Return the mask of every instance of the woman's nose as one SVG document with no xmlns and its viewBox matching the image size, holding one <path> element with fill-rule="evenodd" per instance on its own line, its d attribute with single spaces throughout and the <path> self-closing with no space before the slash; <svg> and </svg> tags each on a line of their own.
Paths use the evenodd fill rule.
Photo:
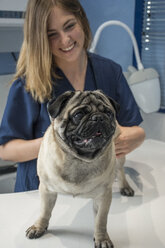
<svg viewBox="0 0 165 248">
<path fill-rule="evenodd" d="M 66 44 L 67 46 L 69 39 L 70 41 L 70 38 L 67 33 L 63 32 L 61 32 L 60 36 L 60 40 L 61 44 L 65 46 Z"/>
</svg>

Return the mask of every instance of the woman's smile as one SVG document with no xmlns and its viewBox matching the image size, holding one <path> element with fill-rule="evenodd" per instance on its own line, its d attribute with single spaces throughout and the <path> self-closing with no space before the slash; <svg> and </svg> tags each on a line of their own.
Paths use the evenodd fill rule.
<svg viewBox="0 0 165 248">
<path fill-rule="evenodd" d="M 73 50 L 76 44 L 76 42 L 73 43 L 67 47 L 65 48 L 60 48 L 60 50 L 62 50 L 64 52 L 69 52 Z"/>
</svg>

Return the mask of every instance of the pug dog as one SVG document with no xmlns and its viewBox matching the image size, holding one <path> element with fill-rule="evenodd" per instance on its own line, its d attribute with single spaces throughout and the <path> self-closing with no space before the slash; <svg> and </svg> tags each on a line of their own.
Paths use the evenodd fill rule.
<svg viewBox="0 0 165 248">
<path fill-rule="evenodd" d="M 55 204 L 58 193 L 71 194 L 69 195 L 84 197 L 93 199 L 93 206 L 95 218 L 94 236 L 95 248 L 107 248 L 114 247 L 107 232 L 107 219 L 112 197 L 112 185 L 116 176 L 118 178 L 121 194 L 129 196 L 133 196 L 134 192 L 126 180 L 123 167 L 124 159 L 116 159 L 114 140 L 120 133 L 118 124 L 116 120 L 116 114 L 119 110 L 118 104 L 112 99 L 108 97 L 99 90 L 94 91 L 74 91 L 76 92 L 68 91 L 61 95 L 56 99 L 50 101 L 48 107 L 48 111 L 51 118 L 51 124 L 48 128 L 44 136 L 39 153 L 37 165 L 37 170 L 40 181 L 39 189 L 41 201 L 41 209 L 39 218 L 26 232 L 26 236 L 31 239 L 38 238 L 44 234 L 47 229 L 53 208 Z"/>
</svg>

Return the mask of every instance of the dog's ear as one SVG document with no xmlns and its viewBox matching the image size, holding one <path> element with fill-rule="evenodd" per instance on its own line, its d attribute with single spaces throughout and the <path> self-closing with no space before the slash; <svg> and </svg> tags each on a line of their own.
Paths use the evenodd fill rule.
<svg viewBox="0 0 165 248">
<path fill-rule="evenodd" d="M 108 98 L 111 104 L 115 110 L 116 114 L 118 114 L 120 110 L 120 107 L 119 102 L 118 104 L 115 100 L 108 96 Z"/>
<path fill-rule="evenodd" d="M 107 97 L 109 101 L 113 107 L 117 115 L 118 112 L 119 114 L 120 109 L 120 105 L 112 98 L 105 94 L 102 90 L 99 89 L 94 92 L 96 92 Z"/>
<path fill-rule="evenodd" d="M 66 105 L 69 100 L 69 99 L 76 93 L 72 91 L 69 91 L 65 92 L 65 93 L 61 95 L 56 98 L 51 99 L 48 103 L 47 108 L 49 114 L 52 119 L 54 119 L 60 114 L 62 110 Z"/>
</svg>

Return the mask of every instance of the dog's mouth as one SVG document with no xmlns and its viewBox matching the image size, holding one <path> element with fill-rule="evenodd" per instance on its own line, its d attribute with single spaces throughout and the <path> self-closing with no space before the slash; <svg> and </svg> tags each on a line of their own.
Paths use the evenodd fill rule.
<svg viewBox="0 0 165 248">
<path fill-rule="evenodd" d="M 89 129 L 84 131 L 86 132 L 79 132 L 73 135 L 72 134 L 71 142 L 73 147 L 80 153 L 80 151 L 92 153 L 93 152 L 101 150 L 111 139 L 115 131 L 115 127 L 111 126 L 106 127 L 103 125 L 104 126 L 97 125 L 99 126 L 95 126 L 92 128 L 87 128 Z"/>
<path fill-rule="evenodd" d="M 103 133 L 99 130 L 91 136 L 87 138 L 88 137 L 84 137 L 86 138 L 77 136 L 73 137 L 73 140 L 72 140 L 75 145 L 80 147 L 84 147 L 88 148 L 92 143 L 97 143 L 102 140 L 103 140 L 107 141 L 106 140 L 103 135 Z"/>
<path fill-rule="evenodd" d="M 80 156 L 83 157 L 90 159 L 92 159 L 96 157 L 110 141 L 112 136 L 113 136 L 115 128 L 107 133 L 105 131 L 101 131 L 101 129 L 97 129 L 91 136 L 86 137 L 76 136 L 72 137 L 72 145 L 73 147 Z"/>
</svg>

